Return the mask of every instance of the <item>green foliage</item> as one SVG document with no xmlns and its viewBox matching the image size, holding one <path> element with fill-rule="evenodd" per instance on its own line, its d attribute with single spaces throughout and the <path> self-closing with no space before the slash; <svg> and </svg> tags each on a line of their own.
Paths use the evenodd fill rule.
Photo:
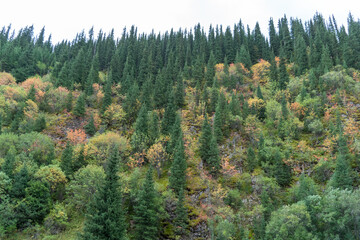
<svg viewBox="0 0 360 240">
<path fill-rule="evenodd" d="M 88 205 L 92 200 L 97 193 L 98 189 L 102 188 L 104 183 L 105 175 L 104 169 L 101 167 L 93 165 L 88 165 L 85 167 L 80 169 L 74 174 L 74 178 L 69 184 L 67 188 L 68 196 L 69 196 L 68 201 L 70 205 L 81 212 L 85 212 Z"/>
<path fill-rule="evenodd" d="M 296 202 L 300 201 L 305 200 L 306 197 L 317 194 L 317 187 L 314 181 L 309 177 L 304 175 L 303 173 L 300 177 L 298 184 L 294 186 L 291 190 L 291 195 L 293 202 Z"/>
<path fill-rule="evenodd" d="M 170 133 L 173 125 L 175 123 L 176 113 L 176 109 L 174 103 L 174 96 L 172 91 L 169 97 L 168 102 L 168 103 L 165 110 L 163 118 L 161 124 L 161 130 L 162 134 L 166 135 Z"/>
<path fill-rule="evenodd" d="M 3 165 L 1 166 L 1 170 L 8 176 L 11 178 L 13 177 L 13 175 L 15 167 L 15 162 L 16 150 L 14 146 L 11 146 L 7 153 L 5 157 L 5 161 Z"/>
<path fill-rule="evenodd" d="M 153 240 L 158 239 L 159 225 L 159 207 L 157 201 L 157 195 L 156 191 L 154 187 L 154 183 L 152 173 L 152 168 L 150 167 L 146 175 L 145 181 L 138 195 L 138 198 L 135 207 L 135 213 L 134 217 L 135 225 L 135 239 L 149 240 Z"/>
<path fill-rule="evenodd" d="M 177 204 L 176 203 L 175 216 L 176 216 L 174 221 L 175 229 L 176 234 L 181 236 L 187 233 L 188 223 L 188 216 L 187 209 L 184 204 L 184 191 L 182 188 L 179 193 Z"/>
<path fill-rule="evenodd" d="M 174 153 L 174 159 L 171 168 L 171 174 L 169 180 L 170 186 L 178 196 L 179 192 L 180 194 L 180 191 L 185 189 L 186 183 L 186 169 L 187 167 L 185 153 L 184 149 L 183 136 L 181 132 L 180 131 Z"/>
<path fill-rule="evenodd" d="M 206 161 L 207 164 L 209 168 L 209 172 L 214 176 L 215 176 L 218 174 L 221 167 L 220 165 L 221 161 L 219 154 L 219 152 L 217 143 L 217 139 L 213 134 L 211 139 L 208 151 L 208 157 Z"/>
<path fill-rule="evenodd" d="M 65 107 L 68 112 L 71 112 L 73 108 L 73 93 L 71 92 L 69 92 L 66 98 L 66 100 Z"/>
<path fill-rule="evenodd" d="M 96 131 L 96 128 L 95 128 L 93 115 L 92 114 L 89 121 L 84 127 L 84 128 L 87 134 L 91 135 L 91 136 L 95 135 Z"/>
<path fill-rule="evenodd" d="M 255 153 L 252 147 L 249 147 L 247 151 L 247 168 L 249 172 L 252 172 L 255 168 L 257 165 L 257 161 Z"/>
<path fill-rule="evenodd" d="M 124 213 L 122 205 L 122 196 L 120 191 L 119 178 L 117 174 L 118 170 L 119 156 L 118 148 L 114 145 L 110 151 L 107 165 L 105 181 L 102 187 L 98 191 L 89 205 L 84 226 L 84 231 L 80 238 L 85 239 L 126 239 L 126 225 Z"/>
<path fill-rule="evenodd" d="M 210 156 L 209 152 L 211 139 L 212 139 L 212 132 L 211 127 L 208 121 L 207 116 L 206 114 L 205 117 L 202 127 L 201 135 L 199 139 L 199 145 L 200 143 L 199 150 L 200 156 L 202 160 L 202 161 L 207 162 Z"/>
<path fill-rule="evenodd" d="M 276 211 L 271 215 L 271 219 L 266 227 L 266 239 L 292 239 L 297 240 L 314 239 L 315 236 L 311 233 L 311 220 L 310 215 L 307 211 L 306 205 L 302 202 L 300 202 L 289 206 L 285 206 Z"/>
<path fill-rule="evenodd" d="M 29 173 L 28 170 L 27 165 L 24 164 L 23 166 L 18 173 L 16 173 L 14 177 L 14 181 L 12 185 L 11 192 L 10 191 L 11 196 L 18 199 L 22 199 L 25 198 L 25 190 L 28 186 L 30 179 Z"/>
<path fill-rule="evenodd" d="M 17 206 L 15 210 L 17 219 L 18 226 L 25 226 L 30 223 L 42 223 L 45 216 L 49 213 L 50 209 L 51 200 L 49 187 L 47 184 L 40 181 L 30 181 L 29 186 L 25 190 L 26 194 L 25 195 L 25 199 Z"/>
<path fill-rule="evenodd" d="M 75 106 L 73 110 L 74 115 L 78 117 L 82 117 L 84 116 L 86 111 L 85 106 L 85 95 L 83 92 L 78 98 L 76 102 Z"/>
<path fill-rule="evenodd" d="M 70 178 L 72 176 L 73 172 L 73 148 L 70 142 L 67 142 L 67 143 L 66 147 L 62 153 L 61 157 L 61 161 L 60 166 L 63 171 L 67 177 L 68 178 Z"/>
</svg>

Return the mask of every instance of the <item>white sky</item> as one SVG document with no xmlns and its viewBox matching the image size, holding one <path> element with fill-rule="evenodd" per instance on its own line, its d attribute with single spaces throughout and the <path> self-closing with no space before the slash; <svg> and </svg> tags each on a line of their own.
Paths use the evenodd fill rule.
<svg viewBox="0 0 360 240">
<path fill-rule="evenodd" d="M 13 29 L 17 30 L 28 25 L 34 25 L 36 35 L 44 25 L 47 34 L 52 34 L 53 43 L 66 39 L 72 40 L 76 35 L 84 29 L 86 34 L 93 25 L 96 36 L 100 28 L 107 32 L 114 28 L 116 36 L 120 36 L 125 26 L 129 29 L 132 24 L 138 27 L 138 33 L 150 33 L 153 28 L 156 32 L 182 28 L 191 28 L 199 22 L 207 32 L 210 24 L 222 24 L 225 29 L 228 25 L 232 27 L 241 18 L 244 24 L 254 28 L 256 21 L 260 23 L 262 32 L 267 34 L 269 18 L 273 17 L 276 24 L 278 19 L 286 14 L 288 18 L 293 17 L 301 18 L 304 22 L 312 18 L 316 11 L 320 12 L 326 20 L 333 13 L 339 26 L 346 23 L 347 16 L 350 11 L 357 20 L 360 16 L 360 0 L 303 0 L 299 1 L 289 0 L 209 0 L 126 0 L 104 0 L 100 1 L 88 0 L 3 0 L 1 3 L 0 26 L 7 26 L 11 23 Z"/>
</svg>

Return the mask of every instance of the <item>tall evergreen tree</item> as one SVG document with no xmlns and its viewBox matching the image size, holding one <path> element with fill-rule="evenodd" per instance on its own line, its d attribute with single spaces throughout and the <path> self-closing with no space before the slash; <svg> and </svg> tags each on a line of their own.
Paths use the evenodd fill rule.
<svg viewBox="0 0 360 240">
<path fill-rule="evenodd" d="M 65 102 L 65 107 L 68 112 L 71 112 L 73 108 L 73 93 L 70 91 L 67 96 Z"/>
<path fill-rule="evenodd" d="M 175 104 L 177 108 L 181 108 L 183 107 L 185 103 L 185 98 L 184 100 L 185 91 L 182 77 L 180 74 L 177 78 L 176 88 L 175 93 Z"/>
<path fill-rule="evenodd" d="M 14 146 L 11 146 L 8 151 L 5 157 L 5 160 L 2 166 L 2 170 L 5 174 L 11 178 L 13 177 L 13 173 L 15 169 L 15 164 L 16 150 Z"/>
<path fill-rule="evenodd" d="M 85 130 L 87 134 L 91 135 L 92 137 L 96 132 L 96 127 L 95 129 L 94 119 L 93 115 L 91 115 L 90 120 L 88 122 L 84 127 Z"/>
<path fill-rule="evenodd" d="M 168 101 L 168 103 L 165 110 L 161 125 L 161 132 L 166 135 L 169 134 L 175 121 L 176 115 L 176 111 L 174 103 L 174 95 L 172 91 L 171 92 Z"/>
<path fill-rule="evenodd" d="M 33 84 L 30 89 L 27 96 L 27 99 L 29 99 L 33 101 L 37 100 L 36 99 L 36 90 L 34 86 L 34 84 Z"/>
<path fill-rule="evenodd" d="M 295 73 L 298 76 L 302 75 L 308 67 L 308 61 L 306 49 L 306 44 L 304 38 L 300 35 L 299 34 L 296 38 L 294 52 Z"/>
<path fill-rule="evenodd" d="M 182 133 L 180 133 L 174 153 L 174 159 L 171 168 L 171 175 L 169 179 L 170 184 L 170 188 L 172 188 L 177 195 L 178 195 L 180 191 L 185 189 L 186 183 L 186 169 L 187 167 L 185 155 L 184 146 Z"/>
<path fill-rule="evenodd" d="M 110 150 L 106 171 L 106 175 L 104 185 L 98 190 L 89 206 L 84 225 L 84 230 L 81 239 L 92 240 L 92 239 L 101 240 L 99 239 L 108 240 L 117 240 L 126 239 L 126 226 L 124 213 L 123 209 L 122 198 L 120 187 L 118 174 L 119 154 L 117 146 L 113 146 Z"/>
<path fill-rule="evenodd" d="M 78 98 L 76 102 L 75 108 L 74 108 L 73 112 L 75 116 L 80 117 L 84 116 L 85 114 L 86 109 L 85 108 L 85 95 L 83 92 Z"/>
<path fill-rule="evenodd" d="M 176 117 L 175 122 L 172 128 L 170 136 L 170 142 L 169 142 L 167 147 L 167 151 L 169 154 L 173 154 L 175 149 L 177 145 L 178 139 L 179 141 L 179 137 L 182 133 L 181 126 L 181 118 L 179 114 L 176 114 Z"/>
<path fill-rule="evenodd" d="M 66 148 L 64 149 L 62 153 L 60 166 L 63 171 L 68 178 L 70 178 L 71 175 L 72 177 L 73 171 L 73 148 L 70 142 L 67 142 Z"/>
<path fill-rule="evenodd" d="M 213 81 L 215 74 L 215 68 L 216 60 L 214 55 L 212 51 L 211 51 L 209 59 L 207 64 L 205 76 L 206 84 L 206 86 L 210 87 L 213 83 Z"/>
<path fill-rule="evenodd" d="M 218 146 L 217 143 L 217 138 L 213 135 L 212 135 L 209 146 L 208 152 L 209 156 L 207 160 L 207 165 L 208 163 L 210 173 L 214 176 L 217 176 L 221 167 L 220 165 L 221 161 L 220 159 Z"/>
<path fill-rule="evenodd" d="M 187 233 L 188 221 L 188 215 L 187 210 L 185 206 L 184 199 L 184 191 L 185 190 L 181 189 L 178 196 L 178 200 L 176 205 L 175 214 L 175 218 L 174 222 L 175 228 L 175 232 L 176 234 L 181 236 L 186 234 Z"/>
<path fill-rule="evenodd" d="M 141 190 L 140 190 L 135 208 L 134 223 L 135 221 L 135 238 L 133 239 L 140 240 L 153 240 L 158 239 L 159 221 L 159 210 L 157 200 L 157 194 L 154 185 L 152 170 L 151 166 L 146 174 L 146 178 Z"/>
<path fill-rule="evenodd" d="M 284 57 L 282 56 L 280 57 L 279 70 L 279 89 L 281 90 L 285 90 L 289 81 L 289 76 L 286 68 L 285 61 Z"/>
<path fill-rule="evenodd" d="M 160 134 L 159 127 L 159 117 L 156 111 L 152 111 L 150 118 L 149 127 L 149 137 L 151 145 L 155 143 L 156 139 L 158 138 Z"/>
<path fill-rule="evenodd" d="M 255 168 L 257 165 L 257 160 L 255 154 L 255 153 L 252 147 L 249 147 L 247 151 L 247 167 L 248 171 L 252 172 Z"/>
<path fill-rule="evenodd" d="M 207 158 L 208 160 L 210 156 L 209 154 L 210 144 L 212 137 L 212 130 L 210 125 L 208 121 L 207 115 L 205 113 L 205 118 L 202 127 L 201 134 L 199 140 L 200 147 L 199 148 L 200 158 L 201 156 L 202 161 L 207 162 Z"/>
<path fill-rule="evenodd" d="M 147 109 L 145 105 L 143 105 L 140 110 L 134 126 L 135 130 L 133 135 L 131 139 L 131 142 L 135 150 L 138 151 L 145 149 L 148 146 L 149 142 L 149 137 L 148 114 Z"/>
<path fill-rule="evenodd" d="M 107 110 L 108 106 L 110 106 L 112 102 L 112 90 L 111 92 L 112 81 L 111 72 L 110 72 L 106 82 L 104 94 L 104 97 L 102 103 L 101 109 L 101 113 L 103 113 Z"/>
</svg>

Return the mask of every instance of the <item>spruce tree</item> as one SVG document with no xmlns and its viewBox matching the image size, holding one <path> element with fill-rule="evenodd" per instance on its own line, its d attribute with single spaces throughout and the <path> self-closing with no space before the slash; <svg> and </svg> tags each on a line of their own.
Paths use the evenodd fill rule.
<svg viewBox="0 0 360 240">
<path fill-rule="evenodd" d="M 207 162 L 208 157 L 209 159 L 210 153 L 209 155 L 210 144 L 212 137 L 212 130 L 210 125 L 208 121 L 207 115 L 205 113 L 205 118 L 202 126 L 201 135 L 199 139 L 199 143 L 200 145 L 199 150 L 200 156 L 203 162 Z"/>
<path fill-rule="evenodd" d="M 289 81 L 289 76 L 287 70 L 286 71 L 285 59 L 284 57 L 280 57 L 279 70 L 279 89 L 281 90 L 285 90 Z"/>
<path fill-rule="evenodd" d="M 218 100 L 219 92 L 217 81 L 217 80 L 215 77 L 213 80 L 213 87 L 212 85 L 210 100 L 209 113 L 215 112 Z"/>
<path fill-rule="evenodd" d="M 75 116 L 80 117 L 84 116 L 85 114 L 86 109 L 85 108 L 85 95 L 83 92 L 78 98 L 76 102 L 75 108 L 74 108 L 73 112 Z"/>
<path fill-rule="evenodd" d="M 96 132 L 96 128 L 95 128 L 93 115 L 92 114 L 89 121 L 84 127 L 84 128 L 87 134 L 91 135 L 92 137 Z"/>
<path fill-rule="evenodd" d="M 252 64 L 249 52 L 245 46 L 244 44 L 242 45 L 241 46 L 239 56 L 239 62 L 243 64 L 247 69 L 251 69 L 250 68 Z"/>
<path fill-rule="evenodd" d="M 135 130 L 133 135 L 131 139 L 131 142 L 135 150 L 137 151 L 145 149 L 148 145 L 149 141 L 149 135 L 148 130 L 149 132 L 148 119 L 148 114 L 147 109 L 145 105 L 143 105 L 140 110 L 134 126 Z"/>
<path fill-rule="evenodd" d="M 135 214 L 134 218 L 135 226 L 135 234 L 134 239 L 139 240 L 154 240 L 158 239 L 159 222 L 159 218 L 158 205 L 156 198 L 157 198 L 157 194 L 154 185 L 152 170 L 151 166 L 146 174 L 146 178 L 141 190 L 140 190 L 137 201 L 135 207 Z"/>
<path fill-rule="evenodd" d="M 247 151 L 247 168 L 249 172 L 252 172 L 255 168 L 257 165 L 257 160 L 255 154 L 255 153 L 252 147 L 249 147 Z"/>
<path fill-rule="evenodd" d="M 232 115 L 235 116 L 240 116 L 241 112 L 240 106 L 240 102 L 236 95 L 233 93 L 232 92 L 231 99 L 231 100 L 229 104 L 229 109 Z"/>
<path fill-rule="evenodd" d="M 159 117 L 156 111 L 152 111 L 151 114 L 149 124 L 149 135 L 150 145 L 154 144 L 156 140 L 159 136 L 160 135 L 159 128 Z"/>
<path fill-rule="evenodd" d="M 71 112 L 73 108 L 73 95 L 71 91 L 70 91 L 67 96 L 65 102 L 65 107 L 68 112 Z"/>
<path fill-rule="evenodd" d="M 182 133 L 181 126 L 181 118 L 179 114 L 176 114 L 176 119 L 171 131 L 170 137 L 170 141 L 167 146 L 167 151 L 169 154 L 173 154 L 175 149 L 177 145 L 178 139 L 179 141 L 179 137 Z"/>
<path fill-rule="evenodd" d="M 184 189 L 186 184 L 186 160 L 185 156 L 184 145 L 182 137 L 182 133 L 180 133 L 174 153 L 174 159 L 171 168 L 171 175 L 169 179 L 170 184 L 170 188 L 172 188 L 177 195 L 178 195 L 180 191 Z"/>
<path fill-rule="evenodd" d="M 100 187 L 89 206 L 84 225 L 84 231 L 80 239 L 89 240 L 126 240 L 126 226 L 121 193 L 118 174 L 119 154 L 117 146 L 111 147 L 106 170 L 106 175 L 104 185 Z"/>
<path fill-rule="evenodd" d="M 88 96 L 92 95 L 94 93 L 93 84 L 94 83 L 97 81 L 98 83 L 99 79 L 98 72 L 95 70 L 93 66 L 91 68 L 85 84 L 85 94 Z"/>
<path fill-rule="evenodd" d="M 270 77 L 270 80 L 275 83 L 276 83 L 276 85 L 278 84 L 279 80 L 279 76 L 277 64 L 275 60 L 275 55 L 272 53 L 270 57 L 270 75 L 269 73 Z"/>
<path fill-rule="evenodd" d="M 330 52 L 328 47 L 326 44 L 324 47 L 323 45 L 321 57 L 320 70 L 319 69 L 320 74 L 322 74 L 326 73 L 330 71 L 332 66 L 333 66 L 332 60 L 330 56 Z"/>
<path fill-rule="evenodd" d="M 102 115 L 107 109 L 109 105 L 110 106 L 112 102 L 112 93 L 111 89 L 112 83 L 112 77 L 110 76 L 108 76 L 105 87 L 104 96 L 102 103 L 101 110 Z M 111 72 L 108 74 L 111 75 Z"/>
<path fill-rule="evenodd" d="M 335 188 L 348 189 L 352 189 L 353 180 L 353 176 L 351 167 L 349 159 L 348 150 L 345 137 L 344 137 L 342 133 L 341 132 L 339 137 L 338 144 L 338 151 L 335 170 L 330 180 L 330 186 L 334 187 Z"/>
<path fill-rule="evenodd" d="M 213 83 L 213 81 L 215 74 L 215 68 L 216 60 L 214 55 L 212 51 L 211 51 L 209 59 L 207 64 L 205 76 L 206 84 L 206 86 L 210 87 Z"/>
<path fill-rule="evenodd" d="M 5 174 L 11 178 L 13 177 L 13 173 L 15 169 L 15 164 L 16 150 L 14 146 L 11 146 L 8 151 L 5 157 L 5 160 L 2 166 L 2 170 Z"/>
<path fill-rule="evenodd" d="M 281 107 L 282 111 L 282 115 L 285 120 L 287 120 L 289 113 L 289 111 L 287 107 L 287 102 L 285 96 L 285 95 L 282 96 Z"/>
<path fill-rule="evenodd" d="M 185 102 L 184 98 L 185 92 L 184 87 L 183 80 L 181 75 L 179 75 L 177 79 L 177 81 L 175 93 L 175 104 L 177 108 L 182 108 L 184 106 Z"/>
<path fill-rule="evenodd" d="M 288 186 L 290 182 L 292 176 L 291 175 L 291 168 L 283 162 L 281 154 L 279 150 L 276 150 L 276 151 L 273 157 L 274 158 L 273 173 L 273 174 L 276 179 L 277 183 L 281 186 Z"/>
<path fill-rule="evenodd" d="M 210 145 L 208 151 L 209 156 L 207 160 L 207 163 L 209 167 L 209 171 L 213 176 L 217 176 L 221 167 L 221 165 L 220 167 L 221 162 L 219 154 L 219 151 L 217 143 L 217 139 L 213 134 L 210 141 Z"/>
<path fill-rule="evenodd" d="M 296 38 L 295 42 L 294 55 L 295 71 L 295 75 L 298 76 L 302 75 L 308 67 L 308 61 L 306 49 L 306 44 L 304 38 L 300 35 L 299 34 Z"/>
<path fill-rule="evenodd" d="M 67 178 L 71 178 L 69 177 L 72 176 L 73 172 L 73 148 L 70 142 L 67 142 L 66 148 L 64 149 L 62 153 L 60 166 L 63 171 L 67 177 Z"/>
<path fill-rule="evenodd" d="M 175 231 L 176 235 L 180 235 L 181 236 L 186 234 L 187 233 L 188 221 L 188 217 L 187 208 L 185 207 L 184 198 L 184 191 L 185 190 L 181 189 L 178 196 L 178 200 L 176 205 L 175 214 L 174 224 L 175 226 Z"/>
<path fill-rule="evenodd" d="M 175 121 L 176 115 L 176 111 L 174 103 L 174 95 L 172 91 L 169 97 L 168 102 L 168 103 L 165 110 L 163 118 L 161 124 L 161 131 L 164 135 L 168 135 L 170 132 Z"/>
</svg>

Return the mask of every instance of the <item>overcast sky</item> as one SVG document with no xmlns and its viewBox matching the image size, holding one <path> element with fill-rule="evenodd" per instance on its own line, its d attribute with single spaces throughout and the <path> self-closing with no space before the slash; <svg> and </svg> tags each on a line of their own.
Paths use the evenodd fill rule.
<svg viewBox="0 0 360 240">
<path fill-rule="evenodd" d="M 28 25 L 34 25 L 36 35 L 44 25 L 47 34 L 52 34 L 53 44 L 65 38 L 71 40 L 84 29 L 86 33 L 93 25 L 96 34 L 101 27 L 105 33 L 114 28 L 116 36 L 120 36 L 124 27 L 134 25 L 138 27 L 138 33 L 150 33 L 153 28 L 156 32 L 182 28 L 192 28 L 195 24 L 200 23 L 206 31 L 210 24 L 221 24 L 225 27 L 234 25 L 241 18 L 244 24 L 254 28 L 256 21 L 260 23 L 262 32 L 268 34 L 268 22 L 271 16 L 276 21 L 285 14 L 289 17 L 297 17 L 304 21 L 311 19 L 317 10 L 327 19 L 333 13 L 339 25 L 344 24 L 350 11 L 357 20 L 360 16 L 360 0 L 303 0 L 299 1 L 287 0 L 257 0 L 253 1 L 231 0 L 131 0 L 124 1 L 120 0 L 102 0 L 98 1 L 88 0 L 5 0 L 1 2 L 0 26 L 6 26 L 11 23 L 13 29 L 17 30 Z"/>
</svg>

